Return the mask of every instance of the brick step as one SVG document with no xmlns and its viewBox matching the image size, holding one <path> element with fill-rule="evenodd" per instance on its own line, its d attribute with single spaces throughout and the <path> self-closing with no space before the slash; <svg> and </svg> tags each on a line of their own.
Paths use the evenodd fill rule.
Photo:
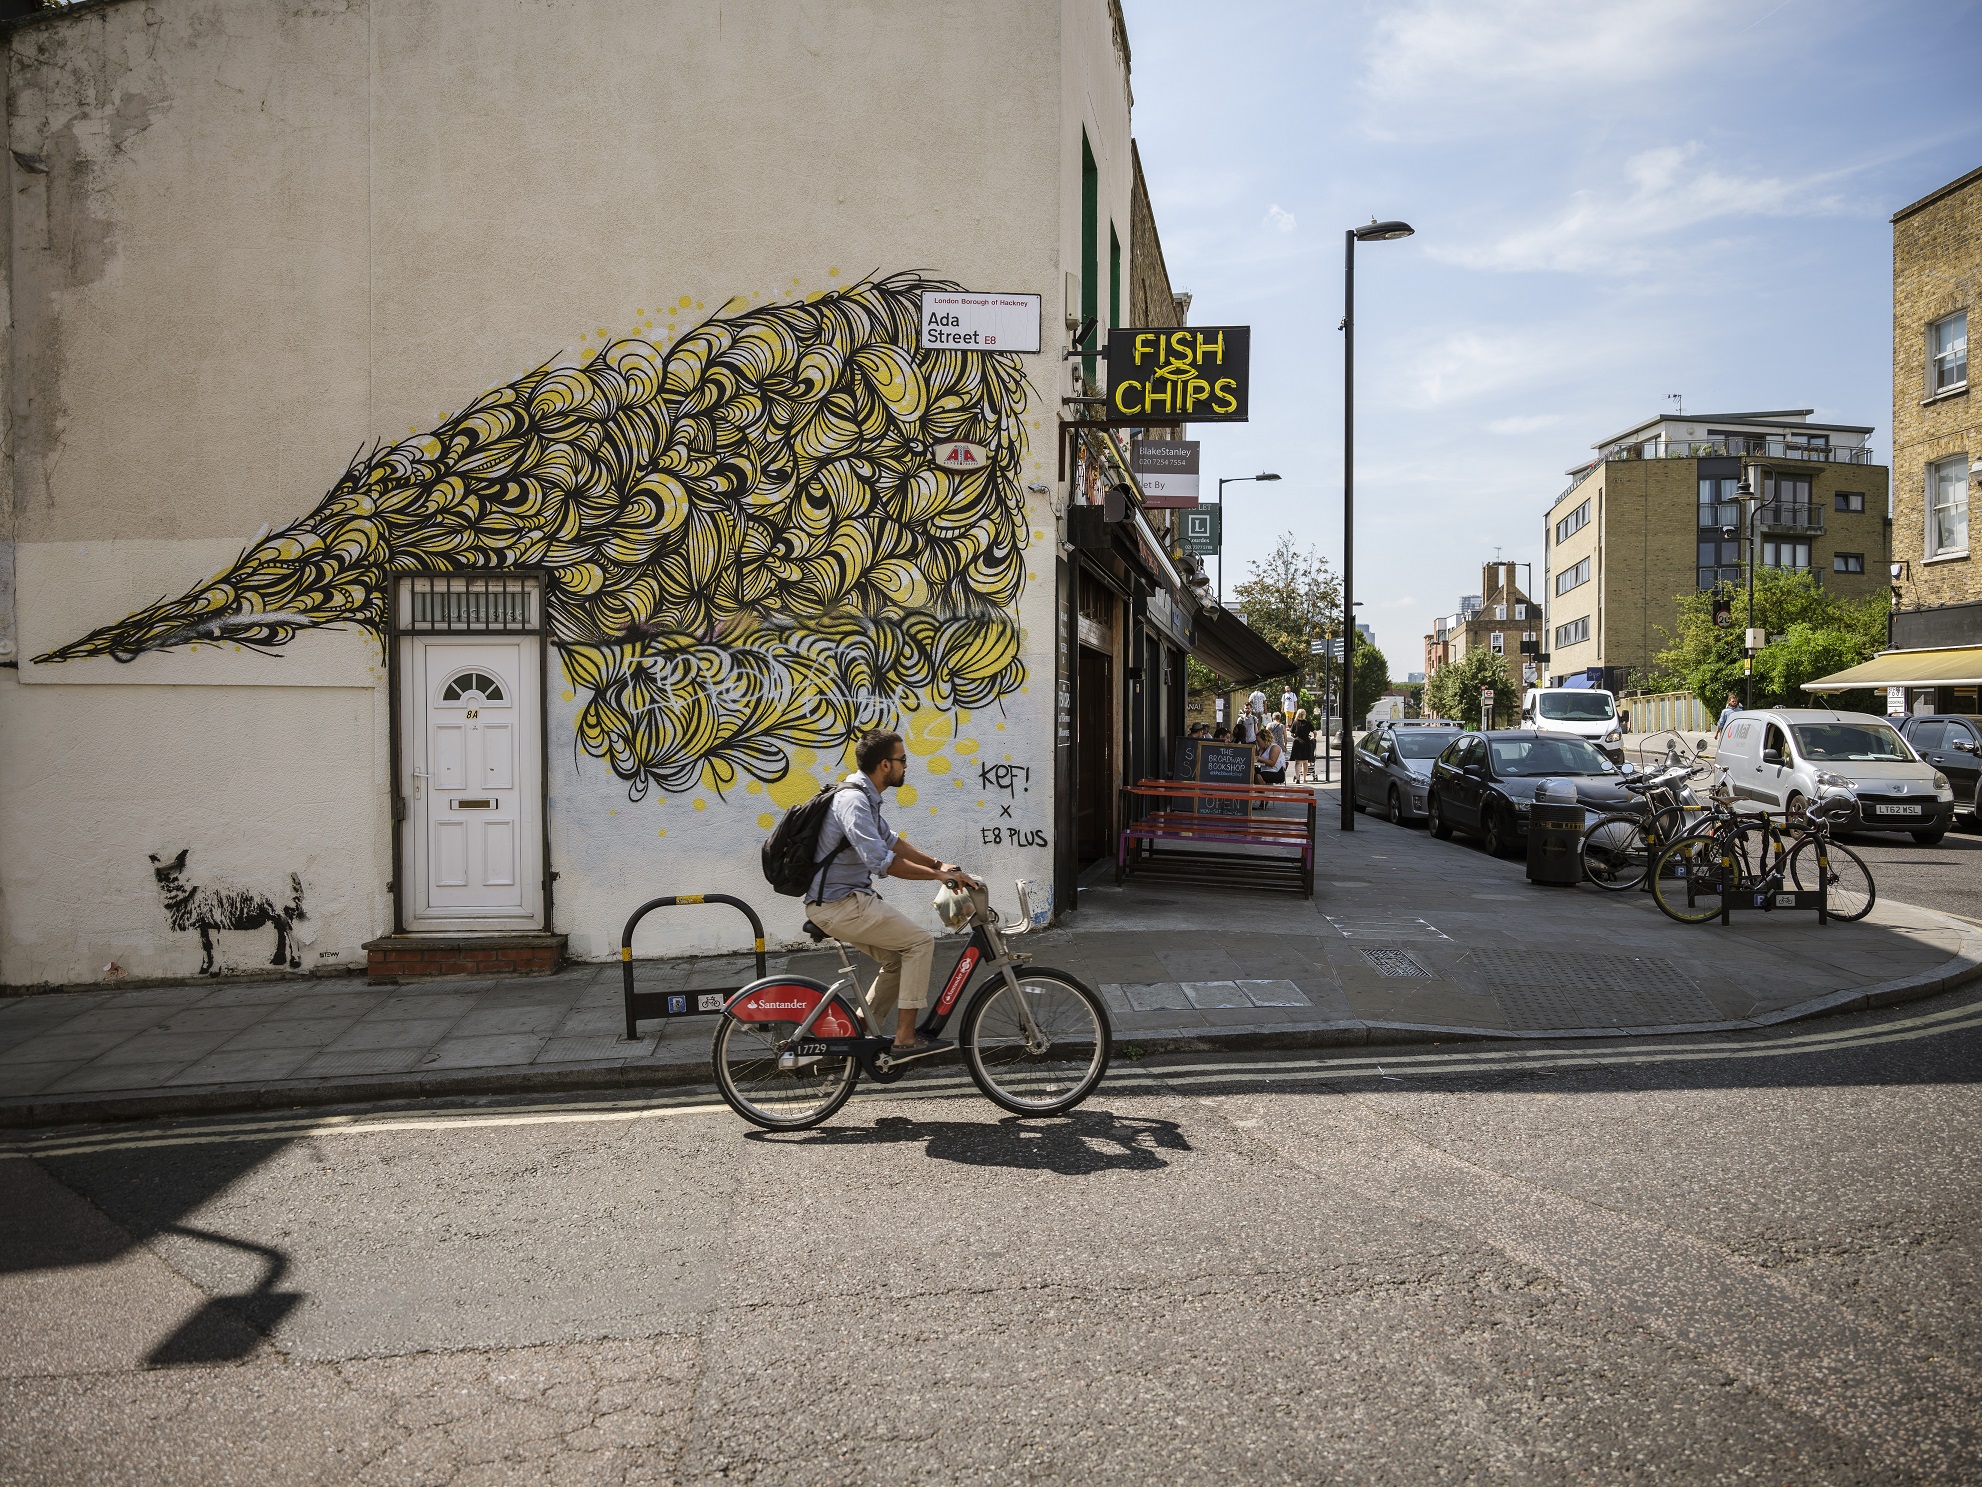
<svg viewBox="0 0 1982 1487">
<path fill-rule="evenodd" d="M 409 979 L 454 976 L 484 977 L 552 974 L 562 966 L 568 938 L 562 934 L 530 932 L 482 934 L 397 934 L 364 943 L 368 958 L 368 978 L 374 983 L 392 983 Z"/>
</svg>

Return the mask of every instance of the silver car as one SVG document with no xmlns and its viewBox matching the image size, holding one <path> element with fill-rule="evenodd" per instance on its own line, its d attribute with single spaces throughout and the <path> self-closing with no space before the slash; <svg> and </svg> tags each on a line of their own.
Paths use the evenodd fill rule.
<svg viewBox="0 0 1982 1487">
<path fill-rule="evenodd" d="M 1954 816 L 1954 793 L 1947 775 L 1919 757 L 1887 720 L 1866 714 L 1813 709 L 1770 709 L 1738 712 L 1719 733 L 1715 760 L 1734 795 L 1770 810 L 1788 810 L 1822 795 L 1848 793 L 1856 804 L 1852 815 L 1839 829 L 1850 831 L 1905 831 L 1925 846 L 1941 841 Z"/>
<path fill-rule="evenodd" d="M 1388 724 L 1358 739 L 1356 757 L 1356 796 L 1359 809 L 1378 811 L 1397 824 L 1424 818 L 1426 791 L 1432 765 L 1439 754 L 1465 731 L 1456 725 L 1404 723 Z"/>
</svg>

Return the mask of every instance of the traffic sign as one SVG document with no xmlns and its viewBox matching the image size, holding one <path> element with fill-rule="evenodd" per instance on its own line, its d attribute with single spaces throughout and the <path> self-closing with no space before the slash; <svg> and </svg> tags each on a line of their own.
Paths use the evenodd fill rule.
<svg viewBox="0 0 1982 1487">
<path fill-rule="evenodd" d="M 1494 705 L 1495 699 L 1495 692 L 1491 689 L 1482 689 L 1481 698 L 1483 706 L 1490 707 Z"/>
</svg>

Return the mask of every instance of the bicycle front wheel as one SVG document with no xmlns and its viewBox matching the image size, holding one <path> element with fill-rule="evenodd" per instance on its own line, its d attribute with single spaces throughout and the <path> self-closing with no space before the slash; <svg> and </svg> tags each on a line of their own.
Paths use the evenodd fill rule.
<svg viewBox="0 0 1982 1487">
<path fill-rule="evenodd" d="M 1740 885 L 1723 883 L 1727 875 L 1722 844 L 1711 837 L 1694 837 L 1675 842 L 1653 857 L 1651 865 L 1653 899 L 1664 913 L 1682 923 L 1704 923 L 1721 915 L 1724 892 Z M 1735 877 L 1741 876 L 1737 857 Z"/>
<path fill-rule="evenodd" d="M 721 1018 L 713 1042 L 712 1061 L 719 1092 L 738 1115 L 767 1130 L 801 1130 L 818 1124 L 839 1110 L 852 1095 L 860 1071 L 857 1061 L 845 1055 L 793 1059 L 792 1067 L 782 1068 L 778 1044 L 795 1036 L 797 1022 L 747 1022 L 726 1015 Z"/>
<path fill-rule="evenodd" d="M 1830 917 L 1849 922 L 1862 919 L 1869 913 L 1876 899 L 1876 888 L 1868 866 L 1856 853 L 1832 840 L 1825 847 L 1829 870 L 1820 873 L 1815 838 L 1805 838 L 1792 848 L 1788 856 L 1787 873 L 1792 886 L 1799 890 L 1814 891 L 1822 884 L 1827 892 L 1827 912 Z"/>
<path fill-rule="evenodd" d="M 1629 812 L 1605 815 L 1586 830 L 1582 844 L 1584 876 L 1596 886 L 1611 891 L 1623 891 L 1637 886 L 1644 879 L 1653 849 L 1653 835 L 1645 818 Z"/>
<path fill-rule="evenodd" d="M 1033 1032 L 1002 973 L 991 978 L 976 993 L 966 1010 L 959 1039 L 967 1070 L 982 1093 L 1000 1107 L 1020 1115 L 1051 1115 L 1071 1110 L 1087 1098 L 1106 1073 L 1110 1058 L 1112 1033 L 1106 1010 L 1098 994 L 1068 973 L 1042 968 L 1028 968 L 1014 972 Z"/>
</svg>

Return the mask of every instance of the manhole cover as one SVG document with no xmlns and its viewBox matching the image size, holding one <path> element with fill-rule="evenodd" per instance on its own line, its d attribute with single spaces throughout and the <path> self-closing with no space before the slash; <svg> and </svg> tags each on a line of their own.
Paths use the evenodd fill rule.
<svg viewBox="0 0 1982 1487">
<path fill-rule="evenodd" d="M 1432 979 L 1434 974 L 1419 964 L 1407 953 L 1401 951 L 1359 947 L 1359 953 L 1385 978 L 1407 978 Z"/>
</svg>

